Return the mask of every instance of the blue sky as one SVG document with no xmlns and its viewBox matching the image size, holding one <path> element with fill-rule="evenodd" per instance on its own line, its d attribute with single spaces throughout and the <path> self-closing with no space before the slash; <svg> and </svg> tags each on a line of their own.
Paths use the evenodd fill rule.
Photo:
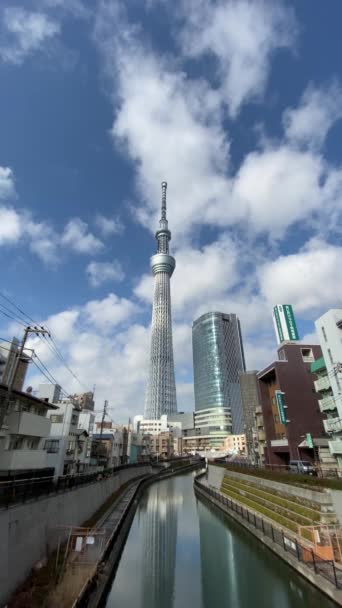
<svg viewBox="0 0 342 608">
<path fill-rule="evenodd" d="M 196 316 L 212 309 L 239 313 L 249 368 L 260 368 L 273 357 L 276 348 L 270 311 L 275 303 L 293 303 L 302 337 L 315 340 L 312 321 L 325 309 L 341 306 L 342 288 L 337 278 L 341 267 L 342 105 L 340 20 L 342 9 L 339 1 L 331 1 L 328 12 L 322 3 L 302 2 L 178 0 L 172 4 L 163 0 L 92 1 L 68 0 L 2 1 L 0 13 L 0 242 L 2 261 L 2 291 L 40 322 L 49 325 L 62 352 L 84 386 L 96 384 L 97 406 L 109 398 L 114 419 L 123 420 L 143 409 L 153 285 L 148 262 L 155 249 L 153 235 L 158 217 L 161 180 L 168 180 L 168 213 L 177 268 L 172 280 L 175 354 L 179 408 L 191 409 L 193 402 L 192 380 L 191 323 Z M 69 392 L 82 388 L 42 343 L 34 339 L 32 344 L 48 368 Z M 21 331 L 1 315 L 2 338 Z M 32 365 L 31 382 L 35 387 L 41 379 Z"/>
</svg>

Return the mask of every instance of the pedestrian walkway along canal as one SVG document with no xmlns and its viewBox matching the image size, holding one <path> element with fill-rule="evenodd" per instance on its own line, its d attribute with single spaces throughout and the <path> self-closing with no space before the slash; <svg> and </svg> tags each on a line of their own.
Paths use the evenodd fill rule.
<svg viewBox="0 0 342 608">
<path fill-rule="evenodd" d="M 106 604 L 107 608 L 307 608 L 336 608 L 336 605 L 315 589 L 243 528 L 214 508 L 196 499 L 193 489 L 193 472 L 153 484 L 147 489 L 138 506 Z"/>
</svg>

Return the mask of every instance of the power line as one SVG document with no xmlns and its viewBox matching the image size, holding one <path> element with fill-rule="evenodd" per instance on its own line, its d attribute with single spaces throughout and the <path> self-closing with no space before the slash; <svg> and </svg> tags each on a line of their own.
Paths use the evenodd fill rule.
<svg viewBox="0 0 342 608">
<path fill-rule="evenodd" d="M 75 373 L 69 366 L 66 360 L 57 346 L 57 345 L 54 339 L 51 334 L 51 332 L 49 332 L 49 337 L 51 342 L 51 346 L 48 341 L 48 338 L 44 335 L 45 341 L 50 348 L 55 354 L 66 368 L 68 371 L 79 384 L 88 391 L 89 389 L 86 385 L 81 382 L 81 381 Z"/>
<path fill-rule="evenodd" d="M 15 317 L 14 316 L 7 313 L 3 310 L 0 307 L 0 313 L 1 313 L 8 318 L 23 326 L 24 327 L 26 327 L 24 323 L 19 319 Z M 2 306 L 1 304 L 0 306 Z"/>
<path fill-rule="evenodd" d="M 78 377 L 69 366 L 66 360 L 57 346 L 56 342 L 52 337 L 49 331 L 49 336 L 52 344 L 50 345 L 46 336 L 37 335 L 42 342 L 47 344 L 49 349 L 54 355 L 58 357 L 61 362 L 66 368 L 68 371 L 79 384 L 88 391 L 88 387 L 80 381 Z M 33 326 L 38 326 L 38 323 L 12 300 L 7 296 L 0 291 L 0 296 L 15 308 L 24 318 L 27 323 L 27 319 L 35 325 Z M 3 304 L 0 304 L 10 315 L 6 313 L 0 309 L 0 311 L 6 316 L 19 323 L 24 327 L 26 327 L 21 318 L 12 310 Z"/>
<path fill-rule="evenodd" d="M 59 383 L 52 375 L 36 354 L 36 356 L 40 362 L 43 367 L 48 372 L 46 374 L 44 370 L 44 369 L 42 369 L 35 359 L 32 359 L 33 364 L 34 364 L 43 376 L 47 379 L 50 384 L 57 384 L 61 387 L 62 391 L 61 392 L 67 397 L 71 396 L 70 395 Z"/>
<path fill-rule="evenodd" d="M 33 320 L 32 317 L 31 317 L 20 308 L 7 296 L 0 291 L 0 296 L 17 309 L 24 318 L 28 319 L 28 320 L 36 325 L 37 325 L 36 321 Z"/>
</svg>

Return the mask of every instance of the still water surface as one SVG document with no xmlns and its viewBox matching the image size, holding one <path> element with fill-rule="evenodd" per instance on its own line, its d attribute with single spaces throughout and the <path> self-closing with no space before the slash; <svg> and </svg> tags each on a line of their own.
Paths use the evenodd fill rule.
<svg viewBox="0 0 342 608">
<path fill-rule="evenodd" d="M 145 493 L 140 502 L 133 521 L 115 578 L 107 600 L 106 608 L 337 608 L 334 604 L 313 588 L 251 535 L 228 517 L 196 499 L 193 490 L 193 474 L 190 473 L 153 484 Z"/>
</svg>

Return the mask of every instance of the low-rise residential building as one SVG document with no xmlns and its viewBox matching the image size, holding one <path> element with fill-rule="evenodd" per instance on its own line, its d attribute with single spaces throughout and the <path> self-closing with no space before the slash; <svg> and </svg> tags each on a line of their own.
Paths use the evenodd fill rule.
<svg viewBox="0 0 342 608">
<path fill-rule="evenodd" d="M 316 328 L 325 362 L 327 372 L 325 376 L 317 379 L 315 385 L 321 396 L 320 401 L 320 408 L 328 416 L 324 423 L 326 432 L 329 437 L 329 448 L 332 454 L 336 459 L 340 468 L 342 468 L 342 308 L 338 309 L 331 309 L 321 316 L 315 323 Z"/>
<path fill-rule="evenodd" d="M 313 461 L 314 455 L 312 438 L 324 437 L 325 431 L 316 393 L 314 387 L 314 379 L 309 366 L 323 355 L 320 346 L 294 343 L 283 343 L 278 349 L 278 360 L 273 362 L 257 374 L 259 383 L 260 403 L 262 408 L 266 441 L 265 454 L 266 464 L 286 465 L 291 460 L 303 459 Z M 307 444 L 302 443 L 306 438 Z"/>
<path fill-rule="evenodd" d="M 78 424 L 78 428 L 87 431 L 88 435 L 91 437 L 94 431 L 95 419 L 95 413 L 91 410 L 86 409 L 82 409 L 79 414 Z"/>
<path fill-rule="evenodd" d="M 0 407 L 7 410 L 0 432 L 0 477 L 6 477 L 14 474 L 17 476 L 24 473 L 30 476 L 45 470 L 47 475 L 52 473 L 44 446 L 45 438 L 49 435 L 51 424 L 48 414 L 57 407 L 35 397 L 30 393 L 25 393 L 12 389 L 10 396 L 6 385 L 0 384 Z"/>
<path fill-rule="evenodd" d="M 79 416 L 81 408 L 68 398 L 64 398 L 59 400 L 56 404 L 58 408 L 54 413 L 49 413 L 51 424 L 49 436 L 46 440 L 45 447 L 48 453 L 48 465 L 55 468 L 55 477 L 79 473 L 80 468 L 84 469 L 79 460 L 79 439 L 82 429 L 78 429 Z M 89 455 L 89 463 L 90 461 L 90 453 Z M 87 431 L 83 431 L 88 434 Z"/>
<path fill-rule="evenodd" d="M 78 405 L 83 410 L 89 410 L 93 411 L 95 403 L 94 402 L 94 393 L 90 391 L 87 392 L 78 394 L 71 395 L 71 397 L 76 405 Z"/>
<path fill-rule="evenodd" d="M 247 455 L 246 440 L 246 434 L 232 435 L 225 436 L 224 443 L 224 450 L 228 451 L 231 454 Z"/>
<path fill-rule="evenodd" d="M 172 457 L 174 452 L 173 435 L 171 432 L 167 431 L 166 432 L 162 432 L 157 435 L 151 435 L 151 440 L 150 444 L 151 448 L 151 453 L 152 457 L 162 458 L 167 459 Z"/>
<path fill-rule="evenodd" d="M 168 415 L 163 415 L 158 419 L 145 419 L 143 416 L 139 415 L 134 417 L 133 422 L 133 427 L 134 431 L 144 434 L 158 435 L 162 432 L 165 432 L 169 430 L 168 421 Z"/>
<path fill-rule="evenodd" d="M 55 404 L 60 400 L 61 396 L 61 386 L 58 384 L 44 383 L 39 385 L 37 393 L 37 397 L 41 399 Z"/>
</svg>

